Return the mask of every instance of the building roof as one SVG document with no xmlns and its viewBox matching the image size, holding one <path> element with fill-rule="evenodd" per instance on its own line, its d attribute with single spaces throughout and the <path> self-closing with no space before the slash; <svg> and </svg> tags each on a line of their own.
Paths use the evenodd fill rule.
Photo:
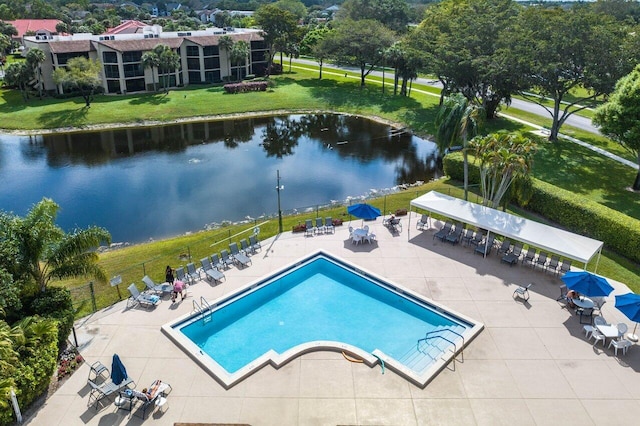
<svg viewBox="0 0 640 426">
<path fill-rule="evenodd" d="M 48 31 L 52 33 L 56 33 L 56 25 L 62 21 L 55 19 L 20 19 L 12 21 L 4 21 L 14 26 L 17 30 L 18 34 L 16 37 L 22 38 L 27 32 L 35 32 L 40 30 L 44 30 Z"/>
<path fill-rule="evenodd" d="M 146 39 L 124 40 L 94 41 L 95 43 L 99 43 L 112 49 L 120 52 L 131 51 L 149 51 L 159 44 L 163 44 L 168 46 L 173 49 L 179 48 L 183 41 L 184 40 L 180 37 L 174 38 L 160 38 L 162 39 L 154 38 Z"/>
<path fill-rule="evenodd" d="M 409 203 L 413 206 L 448 217 L 509 238 L 526 243 L 545 250 L 585 263 L 585 270 L 587 262 L 602 249 L 603 242 L 530 220 L 478 204 L 466 201 L 433 191 L 414 199 Z"/>
<path fill-rule="evenodd" d="M 149 25 L 136 20 L 125 20 L 119 25 L 106 31 L 104 34 L 114 35 L 117 34 L 123 34 L 142 33 L 144 27 Z"/>
<path fill-rule="evenodd" d="M 192 42 L 201 46 L 211 46 L 218 45 L 221 37 L 225 35 L 231 36 L 234 42 L 239 41 L 244 41 L 249 42 L 264 39 L 257 33 L 242 33 L 238 34 L 234 33 L 230 33 L 226 34 L 213 35 L 201 36 L 188 36 L 184 38 Z"/>
<path fill-rule="evenodd" d="M 90 40 L 79 40 L 57 41 L 49 41 L 49 44 L 51 52 L 57 54 L 64 53 L 87 52 L 95 50 L 92 45 Z"/>
</svg>

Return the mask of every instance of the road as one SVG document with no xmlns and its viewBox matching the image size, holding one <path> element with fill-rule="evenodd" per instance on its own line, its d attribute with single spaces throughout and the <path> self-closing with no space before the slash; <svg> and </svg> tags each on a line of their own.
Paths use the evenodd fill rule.
<svg viewBox="0 0 640 426">
<path fill-rule="evenodd" d="M 529 113 L 537 115 L 546 119 L 552 119 L 548 111 L 543 107 L 533 102 L 513 98 L 510 106 L 502 106 L 502 112 L 508 115 L 510 108 L 517 109 Z M 565 124 L 594 134 L 600 134 L 599 130 L 591 123 L 592 119 L 573 114 L 565 121 Z M 338 69 L 358 73 L 359 75 L 360 69 L 353 67 L 339 67 L 333 64 L 323 66 L 323 73 Z M 428 85 L 434 87 L 441 87 L 440 83 L 431 79 L 419 78 L 417 80 L 418 84 Z M 299 59 L 293 59 L 293 63 L 316 66 L 318 66 L 317 62 L 313 60 Z M 375 71 L 370 73 L 378 77 L 382 77 L 382 72 Z M 288 58 L 283 63 L 283 69 L 286 70 L 288 66 Z M 390 77 L 391 74 L 387 74 L 385 80 Z M 355 79 L 360 77 L 351 76 Z"/>
</svg>

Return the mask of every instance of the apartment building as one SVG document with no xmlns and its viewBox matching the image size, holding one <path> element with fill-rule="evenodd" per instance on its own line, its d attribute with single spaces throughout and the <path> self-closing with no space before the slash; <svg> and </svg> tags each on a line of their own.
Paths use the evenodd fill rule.
<svg viewBox="0 0 640 426">
<path fill-rule="evenodd" d="M 54 83 L 52 76 L 53 70 L 59 67 L 64 67 L 71 58 L 82 57 L 100 61 L 102 65 L 101 77 L 105 94 L 122 94 L 154 90 L 155 84 L 165 77 L 170 88 L 198 84 L 209 84 L 222 82 L 226 79 L 242 78 L 249 74 L 263 75 L 267 65 L 268 55 L 264 41 L 259 30 L 249 29 L 232 29 L 209 28 L 205 30 L 177 32 L 163 32 L 160 26 L 155 25 L 144 28 L 142 33 L 93 35 L 89 34 L 77 34 L 65 36 L 42 36 L 24 37 L 25 54 L 30 48 L 39 48 L 45 52 L 46 60 L 42 65 L 45 91 L 63 94 L 64 88 Z M 181 60 L 180 68 L 165 76 L 159 76 L 157 69 L 145 68 L 142 62 L 142 55 L 159 44 L 167 45 L 179 55 Z M 250 53 L 243 64 L 231 66 L 227 52 L 218 46 L 220 38 L 226 34 L 235 42 L 242 40 L 250 45 Z"/>
</svg>

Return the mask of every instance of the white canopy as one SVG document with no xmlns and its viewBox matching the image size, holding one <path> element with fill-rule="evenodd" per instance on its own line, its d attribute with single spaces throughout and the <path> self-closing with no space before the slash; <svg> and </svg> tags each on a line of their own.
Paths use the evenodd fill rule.
<svg viewBox="0 0 640 426">
<path fill-rule="evenodd" d="M 491 208 L 459 199 L 433 191 L 411 201 L 411 205 L 424 210 L 442 215 L 449 218 L 478 227 L 514 240 L 520 241 L 565 257 L 584 263 L 586 270 L 586 265 L 591 258 L 602 249 L 603 242 L 566 231 Z"/>
</svg>

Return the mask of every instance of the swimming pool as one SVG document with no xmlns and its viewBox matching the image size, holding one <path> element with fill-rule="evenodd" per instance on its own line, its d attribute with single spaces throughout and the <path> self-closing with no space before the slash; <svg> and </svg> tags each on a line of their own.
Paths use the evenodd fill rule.
<svg viewBox="0 0 640 426">
<path fill-rule="evenodd" d="M 445 308 L 325 252 L 318 251 L 271 275 L 247 286 L 235 293 L 212 302 L 210 312 L 187 315 L 162 327 L 166 333 L 226 387 L 232 386 L 268 363 L 277 367 L 304 353 L 316 350 L 337 350 L 360 358 L 371 367 L 379 363 L 424 387 L 434 374 L 441 370 L 456 352 L 482 330 L 481 324 Z"/>
</svg>

